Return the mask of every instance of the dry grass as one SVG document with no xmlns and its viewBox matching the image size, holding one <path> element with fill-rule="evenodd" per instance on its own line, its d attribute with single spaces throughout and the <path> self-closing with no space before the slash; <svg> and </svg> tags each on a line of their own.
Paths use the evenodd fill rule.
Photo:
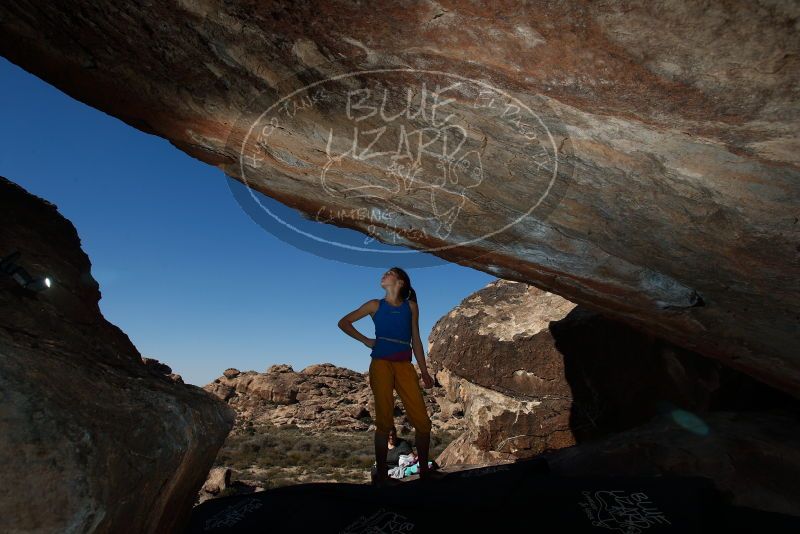
<svg viewBox="0 0 800 534">
<path fill-rule="evenodd" d="M 362 483 L 369 481 L 369 473 L 374 461 L 374 432 L 358 432 L 312 431 L 291 425 L 274 426 L 265 425 L 256 427 L 249 426 L 242 432 L 228 436 L 216 459 L 215 466 L 226 466 L 232 468 L 232 480 L 238 480 L 268 488 L 310 482 L 339 482 Z M 431 436 L 430 459 L 434 459 L 457 435 L 434 432 Z M 414 445 L 414 434 L 401 436 Z"/>
</svg>

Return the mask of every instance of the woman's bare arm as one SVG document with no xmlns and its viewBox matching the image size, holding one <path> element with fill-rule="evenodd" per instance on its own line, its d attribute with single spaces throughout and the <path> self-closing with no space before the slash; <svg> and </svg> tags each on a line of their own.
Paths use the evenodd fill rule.
<svg viewBox="0 0 800 534">
<path fill-rule="evenodd" d="M 378 299 L 373 299 L 366 302 L 357 309 L 349 313 L 339 320 L 338 325 L 340 329 L 350 336 L 370 347 L 368 342 L 372 339 L 360 333 L 352 324 L 354 322 L 368 315 L 370 315 L 376 312 L 378 307 Z"/>
<path fill-rule="evenodd" d="M 418 304 L 414 301 L 409 300 L 409 304 L 411 309 L 412 319 L 412 347 L 422 374 L 428 374 L 423 347 L 420 337 L 418 321 L 419 313 Z"/>
</svg>

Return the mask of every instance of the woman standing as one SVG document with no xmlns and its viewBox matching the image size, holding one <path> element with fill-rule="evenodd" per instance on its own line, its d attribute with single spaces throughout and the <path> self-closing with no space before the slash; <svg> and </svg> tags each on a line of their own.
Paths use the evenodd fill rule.
<svg viewBox="0 0 800 534">
<path fill-rule="evenodd" d="M 346 333 L 372 349 L 369 371 L 369 380 L 375 403 L 375 449 L 377 472 L 372 482 L 378 486 L 402 483 L 388 476 L 387 462 L 388 436 L 394 425 L 394 389 L 398 392 L 408 419 L 415 428 L 415 439 L 419 461 L 419 477 L 424 480 L 438 478 L 442 474 L 433 472 L 428 465 L 431 425 L 419 383 L 419 377 L 411 361 L 412 351 L 416 356 L 425 388 L 433 387 L 433 380 L 427 370 L 418 325 L 419 311 L 415 292 L 405 271 L 398 267 L 393 267 L 384 273 L 380 285 L 385 291 L 385 298 L 370 300 L 340 320 L 338 326 Z M 376 339 L 368 338 L 356 330 L 351 324 L 367 315 L 371 316 L 375 324 Z"/>
</svg>

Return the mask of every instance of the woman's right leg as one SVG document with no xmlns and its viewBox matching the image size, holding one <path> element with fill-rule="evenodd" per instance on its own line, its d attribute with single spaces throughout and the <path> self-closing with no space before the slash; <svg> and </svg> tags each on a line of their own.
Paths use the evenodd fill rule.
<svg viewBox="0 0 800 534">
<path fill-rule="evenodd" d="M 388 478 L 387 456 L 388 452 L 388 436 L 394 422 L 393 418 L 394 406 L 394 371 L 390 361 L 373 358 L 369 368 L 369 383 L 374 396 L 375 414 L 375 436 L 376 476 L 381 479 Z"/>
</svg>

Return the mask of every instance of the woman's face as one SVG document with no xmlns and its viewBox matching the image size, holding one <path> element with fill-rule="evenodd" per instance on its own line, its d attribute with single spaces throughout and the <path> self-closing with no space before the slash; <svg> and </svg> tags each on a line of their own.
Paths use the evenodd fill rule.
<svg viewBox="0 0 800 534">
<path fill-rule="evenodd" d="M 389 444 L 394 445 L 396 442 L 396 434 L 392 432 L 390 432 L 388 438 L 388 440 Z"/>
<path fill-rule="evenodd" d="M 397 275 L 393 270 L 387 270 L 382 276 L 380 285 L 384 288 L 392 287 L 392 286 L 401 284 L 402 283 L 400 279 Z"/>
</svg>

